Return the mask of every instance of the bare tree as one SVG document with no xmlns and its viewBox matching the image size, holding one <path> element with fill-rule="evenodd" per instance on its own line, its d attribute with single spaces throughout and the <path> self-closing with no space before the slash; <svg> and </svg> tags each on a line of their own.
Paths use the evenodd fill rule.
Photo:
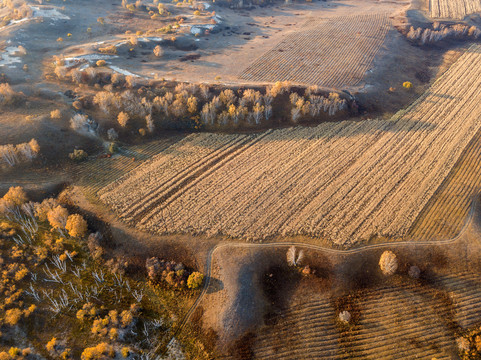
<svg viewBox="0 0 481 360">
<path fill-rule="evenodd" d="M 304 258 L 304 251 L 302 250 L 301 249 L 298 253 L 295 246 L 292 246 L 288 249 L 287 254 L 287 261 L 289 266 L 300 266 Z"/>
</svg>

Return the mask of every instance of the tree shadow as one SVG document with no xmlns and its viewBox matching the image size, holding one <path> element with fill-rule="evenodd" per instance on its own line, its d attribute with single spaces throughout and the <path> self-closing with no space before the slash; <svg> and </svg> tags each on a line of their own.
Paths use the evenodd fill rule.
<svg viewBox="0 0 481 360">
<path fill-rule="evenodd" d="M 214 278 L 211 277 L 210 280 L 209 286 L 207 289 L 207 294 L 211 294 L 216 293 L 224 289 L 224 284 L 220 279 Z"/>
</svg>

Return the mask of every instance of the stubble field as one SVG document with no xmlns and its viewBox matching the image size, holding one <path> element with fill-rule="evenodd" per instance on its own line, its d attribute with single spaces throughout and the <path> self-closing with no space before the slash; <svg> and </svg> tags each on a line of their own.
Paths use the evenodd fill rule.
<svg viewBox="0 0 481 360">
<path fill-rule="evenodd" d="M 289 81 L 302 84 L 314 84 L 325 87 L 339 88 L 343 86 L 355 86 L 361 81 L 383 43 L 390 26 L 388 14 L 371 14 L 369 15 L 358 15 L 321 20 L 313 19 L 305 23 L 300 30 L 289 35 L 274 47 L 256 60 L 244 70 L 240 76 L 243 80 L 261 82 Z"/>
<path fill-rule="evenodd" d="M 432 18 L 453 19 L 463 19 L 467 15 L 479 12 L 481 12 L 481 0 L 430 0 L 429 4 L 430 6 L 430 14 Z"/>
<path fill-rule="evenodd" d="M 421 211 L 449 173 L 466 147 L 481 125 L 479 103 L 481 87 L 480 46 L 473 46 L 424 94 L 404 112 L 388 120 L 330 123 L 311 128 L 298 127 L 268 131 L 259 135 L 221 135 L 193 134 L 172 146 L 132 172 L 100 191 L 101 199 L 114 208 L 121 218 L 134 223 L 140 228 L 158 233 L 187 233 L 224 234 L 236 238 L 259 239 L 280 235 L 305 235 L 325 238 L 337 244 L 351 244 L 377 236 L 404 237 Z"/>
</svg>

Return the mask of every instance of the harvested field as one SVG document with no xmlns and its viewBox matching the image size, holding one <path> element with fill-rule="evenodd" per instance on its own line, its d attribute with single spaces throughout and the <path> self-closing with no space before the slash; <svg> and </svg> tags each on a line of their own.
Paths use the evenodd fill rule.
<svg viewBox="0 0 481 360">
<path fill-rule="evenodd" d="M 89 196 L 95 196 L 100 189 L 117 180 L 125 173 L 131 171 L 153 156 L 168 148 L 174 142 L 180 140 L 180 136 L 164 140 L 156 141 L 138 146 L 132 146 L 127 149 L 123 149 L 117 154 L 110 158 L 99 158 L 94 161 L 89 161 L 79 164 L 77 170 L 72 172 L 79 182 Z"/>
<path fill-rule="evenodd" d="M 467 15 L 479 12 L 481 12 L 481 0 L 430 0 L 429 4 L 430 6 L 430 15 L 432 18 L 453 19 L 457 19 L 461 20 Z"/>
<path fill-rule="evenodd" d="M 472 203 L 473 197 L 478 194 L 481 187 L 481 132 L 479 130 L 466 149 L 449 175 L 430 200 L 413 225 L 409 232 L 409 237 L 415 240 L 421 240 L 448 239 L 453 237 L 461 231 L 470 210 Z"/>
<path fill-rule="evenodd" d="M 433 86 L 405 111 L 388 120 L 330 123 L 311 128 L 300 127 L 268 131 L 260 135 L 209 135 L 192 135 L 158 155 L 155 161 L 139 168 L 100 192 L 101 199 L 114 208 L 123 219 L 134 222 L 140 228 L 159 233 L 187 232 L 213 235 L 219 233 L 238 238 L 261 239 L 272 236 L 301 234 L 328 239 L 337 244 L 350 244 L 378 236 L 405 237 L 416 218 L 451 171 L 464 150 L 481 126 L 481 110 L 478 105 L 481 98 L 481 46 L 472 46 Z M 195 154 L 180 149 L 188 143 L 195 148 Z M 207 144 L 217 138 L 218 148 Z M 167 172 L 162 164 L 168 164 Z M 160 170 L 155 172 L 156 163 Z"/>
<path fill-rule="evenodd" d="M 268 51 L 254 62 L 240 75 L 241 79 L 261 82 L 290 81 L 295 83 L 337 88 L 355 85 L 361 81 L 383 43 L 390 26 L 388 14 L 372 14 L 323 19 L 319 25 L 319 19 L 313 19 L 304 24 L 300 30 L 288 36 L 272 49 Z"/>
<path fill-rule="evenodd" d="M 289 309 L 280 316 L 276 325 L 272 326 L 266 326 L 257 334 L 256 341 L 253 351 L 257 359 L 273 360 L 282 359 L 299 359 L 307 357 L 306 351 L 309 351 L 309 357 L 316 359 L 333 359 L 339 356 L 339 336 L 336 326 L 336 317 L 335 310 L 329 300 L 330 299 L 324 297 Z"/>
<path fill-rule="evenodd" d="M 480 298 L 478 292 L 480 284 L 478 275 L 473 273 L 462 273 L 445 276 L 436 276 L 433 285 L 421 286 L 415 283 L 389 286 L 364 290 L 356 297 L 359 301 L 359 319 L 350 330 L 342 334 L 340 327 L 336 326 L 336 312 L 331 302 L 323 296 L 315 296 L 305 303 L 288 309 L 278 316 L 277 324 L 265 326 L 258 331 L 253 349 L 256 359 L 297 359 L 301 358 L 336 359 L 449 359 L 456 358 L 456 348 L 455 341 L 456 331 L 477 325 L 481 319 L 481 313 L 478 309 Z"/>
</svg>

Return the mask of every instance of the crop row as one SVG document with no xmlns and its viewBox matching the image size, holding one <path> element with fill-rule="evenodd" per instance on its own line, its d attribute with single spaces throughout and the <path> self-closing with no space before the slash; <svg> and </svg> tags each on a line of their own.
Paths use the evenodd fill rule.
<svg viewBox="0 0 481 360">
<path fill-rule="evenodd" d="M 473 196 L 477 194 L 481 188 L 481 131 L 478 131 L 452 171 L 420 214 L 418 218 L 413 225 L 409 232 L 409 237 L 415 240 L 440 239 L 448 239 L 453 237 L 461 230 L 472 204 Z"/>
<path fill-rule="evenodd" d="M 430 14 L 432 18 L 453 19 L 457 19 L 461 20 L 467 15 L 479 12 L 481 12 L 481 0 L 430 0 Z"/>
<path fill-rule="evenodd" d="M 328 358 L 333 359 L 396 359 L 427 358 L 448 359 L 456 357 L 455 326 L 467 328 L 479 323 L 481 316 L 478 306 L 480 298 L 479 291 L 479 278 L 474 272 L 444 276 L 437 275 L 430 286 L 420 286 L 414 283 L 400 286 L 387 286 L 374 289 L 364 289 L 357 304 L 358 320 L 347 329 L 336 325 L 336 312 L 328 298 L 322 297 L 294 307 L 289 308 L 277 316 L 274 324 L 265 326 L 257 332 L 253 350 L 255 358 L 270 359 Z M 340 335 L 346 329 L 346 334 Z"/>
<path fill-rule="evenodd" d="M 252 63 L 248 68 L 243 71 L 240 77 L 246 80 L 267 82 L 284 81 L 291 81 L 297 83 L 337 88 L 348 85 L 355 85 L 361 80 L 368 69 L 382 44 L 390 27 L 389 19 L 386 14 L 371 14 L 330 19 L 323 20 L 320 25 L 318 21 L 312 21 L 303 25 L 302 29 L 291 34 L 274 47 Z"/>
</svg>

